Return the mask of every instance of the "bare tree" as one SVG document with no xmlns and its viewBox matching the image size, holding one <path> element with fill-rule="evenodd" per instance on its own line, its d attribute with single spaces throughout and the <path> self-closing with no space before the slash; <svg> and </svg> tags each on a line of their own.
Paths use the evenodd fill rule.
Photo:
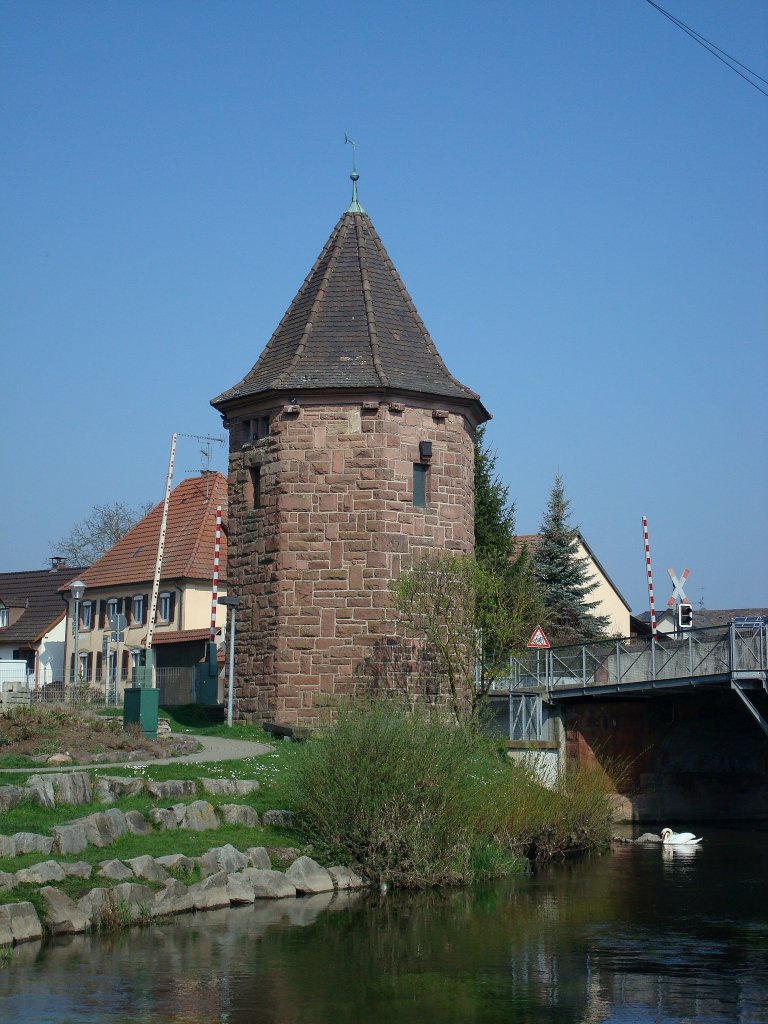
<svg viewBox="0 0 768 1024">
<path fill-rule="evenodd" d="M 106 505 L 95 505 L 89 514 L 80 522 L 75 525 L 67 535 L 55 542 L 48 542 L 51 554 L 64 556 L 71 565 L 91 565 L 103 555 L 123 536 L 153 507 L 152 503 L 142 503 L 136 510 L 121 502 L 114 502 Z"/>
</svg>

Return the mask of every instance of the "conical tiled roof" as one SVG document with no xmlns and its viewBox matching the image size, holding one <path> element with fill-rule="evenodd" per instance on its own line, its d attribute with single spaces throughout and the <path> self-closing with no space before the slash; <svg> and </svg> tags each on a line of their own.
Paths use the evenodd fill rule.
<svg viewBox="0 0 768 1024">
<path fill-rule="evenodd" d="M 254 367 L 240 382 L 213 400 L 212 405 L 222 408 L 232 401 L 274 391 L 296 392 L 320 389 L 382 389 L 411 392 L 477 403 L 482 420 L 488 417 L 477 395 L 449 373 L 367 214 L 347 211 L 340 219 L 320 255 Z"/>
</svg>

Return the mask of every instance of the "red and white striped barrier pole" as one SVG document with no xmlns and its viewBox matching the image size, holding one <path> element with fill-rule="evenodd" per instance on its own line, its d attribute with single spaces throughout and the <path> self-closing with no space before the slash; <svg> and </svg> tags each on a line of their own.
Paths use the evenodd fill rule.
<svg viewBox="0 0 768 1024">
<path fill-rule="evenodd" d="M 654 637 L 657 632 L 655 607 L 654 602 L 653 584 L 651 563 L 648 528 L 647 519 L 644 515 L 642 518 L 647 578 L 649 597 L 652 634 Z"/>
<path fill-rule="evenodd" d="M 222 511 L 221 506 L 217 506 L 214 549 L 214 561 L 212 587 L 212 599 L 210 633 L 210 642 L 215 644 L 216 632 L 217 598 L 218 594 L 219 572 L 221 525 L 221 515 Z"/>
</svg>

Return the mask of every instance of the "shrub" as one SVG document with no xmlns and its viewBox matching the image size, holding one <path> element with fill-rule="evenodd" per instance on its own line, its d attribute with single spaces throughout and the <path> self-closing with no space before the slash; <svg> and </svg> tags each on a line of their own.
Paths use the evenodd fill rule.
<svg viewBox="0 0 768 1024">
<path fill-rule="evenodd" d="M 319 857 L 331 863 L 354 864 L 372 880 L 412 888 L 459 881 L 471 877 L 475 866 L 482 863 L 484 871 L 494 858 L 480 855 L 498 824 L 496 782 L 506 771 L 489 742 L 468 728 L 447 721 L 437 713 L 390 701 L 341 710 L 335 727 L 302 747 L 287 783 L 287 798 L 296 814 L 298 830 Z"/>
<path fill-rule="evenodd" d="M 515 854 L 534 860 L 546 860 L 608 846 L 612 830 L 612 809 L 609 797 L 614 787 L 607 774 L 598 766 L 569 765 L 564 772 L 559 773 L 552 788 L 542 786 L 534 759 L 526 764 L 513 764 L 508 783 L 503 788 L 503 805 L 504 822 L 498 833 L 498 840 Z"/>
</svg>

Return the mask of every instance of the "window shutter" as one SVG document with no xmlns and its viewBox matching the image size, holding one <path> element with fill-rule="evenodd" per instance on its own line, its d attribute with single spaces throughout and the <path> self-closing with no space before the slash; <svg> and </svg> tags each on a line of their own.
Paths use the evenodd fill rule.
<svg viewBox="0 0 768 1024">
<path fill-rule="evenodd" d="M 148 593 L 143 596 L 143 603 L 142 624 L 146 625 L 148 621 L 149 602 L 150 596 Z"/>
<path fill-rule="evenodd" d="M 172 591 L 170 595 L 169 616 L 169 624 L 172 624 L 174 621 L 175 615 L 176 593 Z"/>
</svg>

